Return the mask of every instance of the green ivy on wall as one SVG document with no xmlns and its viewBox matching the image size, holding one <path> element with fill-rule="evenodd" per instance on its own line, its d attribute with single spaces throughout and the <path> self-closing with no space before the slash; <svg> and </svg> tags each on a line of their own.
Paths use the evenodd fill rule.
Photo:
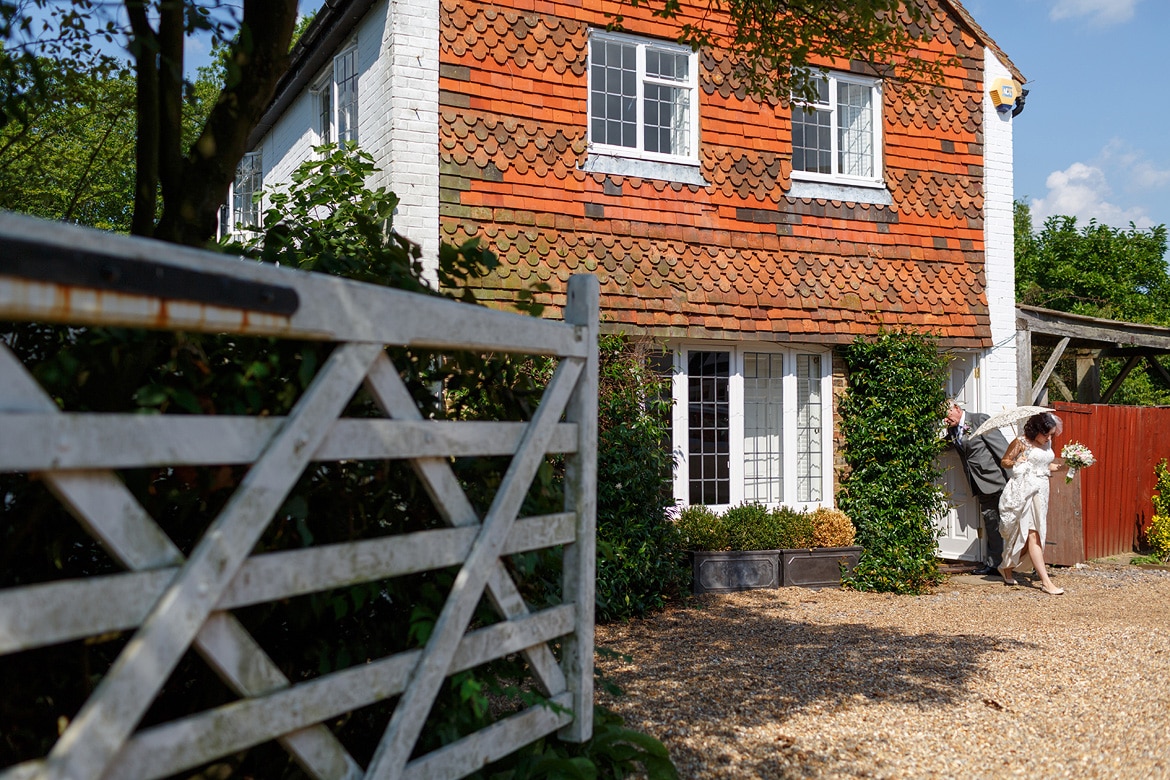
<svg viewBox="0 0 1170 780">
<path fill-rule="evenodd" d="M 941 580 L 936 558 L 937 534 L 933 520 L 944 506 L 945 494 L 939 482 L 941 475 L 938 459 L 944 443 L 938 434 L 945 408 L 946 357 L 939 353 L 936 338 L 913 330 L 882 330 L 874 338 L 858 338 L 841 351 L 849 373 L 848 391 L 840 405 L 845 460 L 850 470 L 837 494 L 837 504 L 853 521 L 857 529 L 856 544 L 865 547 L 861 560 L 845 584 L 856 589 L 900 593 L 920 593 Z"/>
</svg>

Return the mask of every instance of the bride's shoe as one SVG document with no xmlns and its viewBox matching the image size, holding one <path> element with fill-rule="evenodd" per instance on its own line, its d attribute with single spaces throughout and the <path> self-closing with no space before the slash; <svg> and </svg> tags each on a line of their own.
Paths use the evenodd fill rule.
<svg viewBox="0 0 1170 780">
<path fill-rule="evenodd" d="M 1005 573 L 1006 570 L 1001 567 L 997 569 L 1006 586 L 1013 586 L 1018 584 L 1016 580 Z"/>
<path fill-rule="evenodd" d="M 1044 592 L 1050 595 L 1062 595 L 1065 593 L 1064 589 L 1053 586 L 1052 589 L 1046 588 L 1048 587 L 1043 587 Z"/>
</svg>

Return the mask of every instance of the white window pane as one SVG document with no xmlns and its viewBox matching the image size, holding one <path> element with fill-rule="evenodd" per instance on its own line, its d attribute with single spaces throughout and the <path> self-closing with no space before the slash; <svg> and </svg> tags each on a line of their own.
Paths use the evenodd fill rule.
<svg viewBox="0 0 1170 780">
<path fill-rule="evenodd" d="M 730 352 L 696 351 L 688 353 L 688 430 L 689 504 L 721 505 L 730 503 L 730 413 L 729 398 Z"/>
<path fill-rule="evenodd" d="M 783 426 L 783 355 L 763 353 L 744 353 L 744 500 L 765 503 L 783 503 L 783 453 L 782 448 Z"/>
<path fill-rule="evenodd" d="M 823 439 L 821 390 L 821 355 L 800 354 L 796 356 L 797 370 L 797 437 L 797 500 L 803 502 L 816 502 L 822 500 L 822 471 L 821 467 Z"/>
<path fill-rule="evenodd" d="M 873 115 L 871 99 L 872 91 L 870 87 L 858 84 L 840 83 L 837 90 L 838 138 L 841 174 L 870 177 L 874 175 L 873 156 Z"/>
<path fill-rule="evenodd" d="M 357 141 L 358 117 L 358 85 L 356 67 L 356 50 L 350 50 L 335 58 L 334 67 L 334 79 L 337 103 L 336 134 L 337 142 Z"/>
</svg>

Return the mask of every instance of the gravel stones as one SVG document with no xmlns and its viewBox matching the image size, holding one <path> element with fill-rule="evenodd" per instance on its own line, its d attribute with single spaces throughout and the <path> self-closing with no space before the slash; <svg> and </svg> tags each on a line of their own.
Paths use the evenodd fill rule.
<svg viewBox="0 0 1170 780">
<path fill-rule="evenodd" d="M 624 689 L 624 697 L 598 696 L 602 703 L 624 716 L 628 725 L 661 738 L 684 778 L 934 778 L 971 777 L 1170 778 L 1170 573 L 1109 562 L 1049 571 L 1065 596 L 1044 595 L 1033 576 L 1016 574 L 1021 585 L 1009 588 L 996 578 L 952 577 L 933 593 L 917 597 L 794 588 L 707 595 L 644 620 L 598 626 L 597 645 L 630 657 L 598 657 L 598 669 Z"/>
</svg>

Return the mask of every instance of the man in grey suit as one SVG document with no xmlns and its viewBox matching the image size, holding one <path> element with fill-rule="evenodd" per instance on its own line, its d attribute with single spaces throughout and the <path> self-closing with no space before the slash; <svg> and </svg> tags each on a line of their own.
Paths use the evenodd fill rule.
<svg viewBox="0 0 1170 780">
<path fill-rule="evenodd" d="M 987 560 L 972 573 L 982 575 L 995 573 L 1002 561 L 1003 541 L 999 531 L 999 500 L 1007 480 L 1007 474 L 1000 464 L 1009 444 L 997 428 L 978 436 L 971 435 L 989 418 L 987 414 L 967 413 L 954 401 L 950 401 L 945 419 L 947 426 L 946 441 L 953 446 L 959 455 L 973 495 L 978 497 L 982 522 L 987 541 Z"/>
</svg>

